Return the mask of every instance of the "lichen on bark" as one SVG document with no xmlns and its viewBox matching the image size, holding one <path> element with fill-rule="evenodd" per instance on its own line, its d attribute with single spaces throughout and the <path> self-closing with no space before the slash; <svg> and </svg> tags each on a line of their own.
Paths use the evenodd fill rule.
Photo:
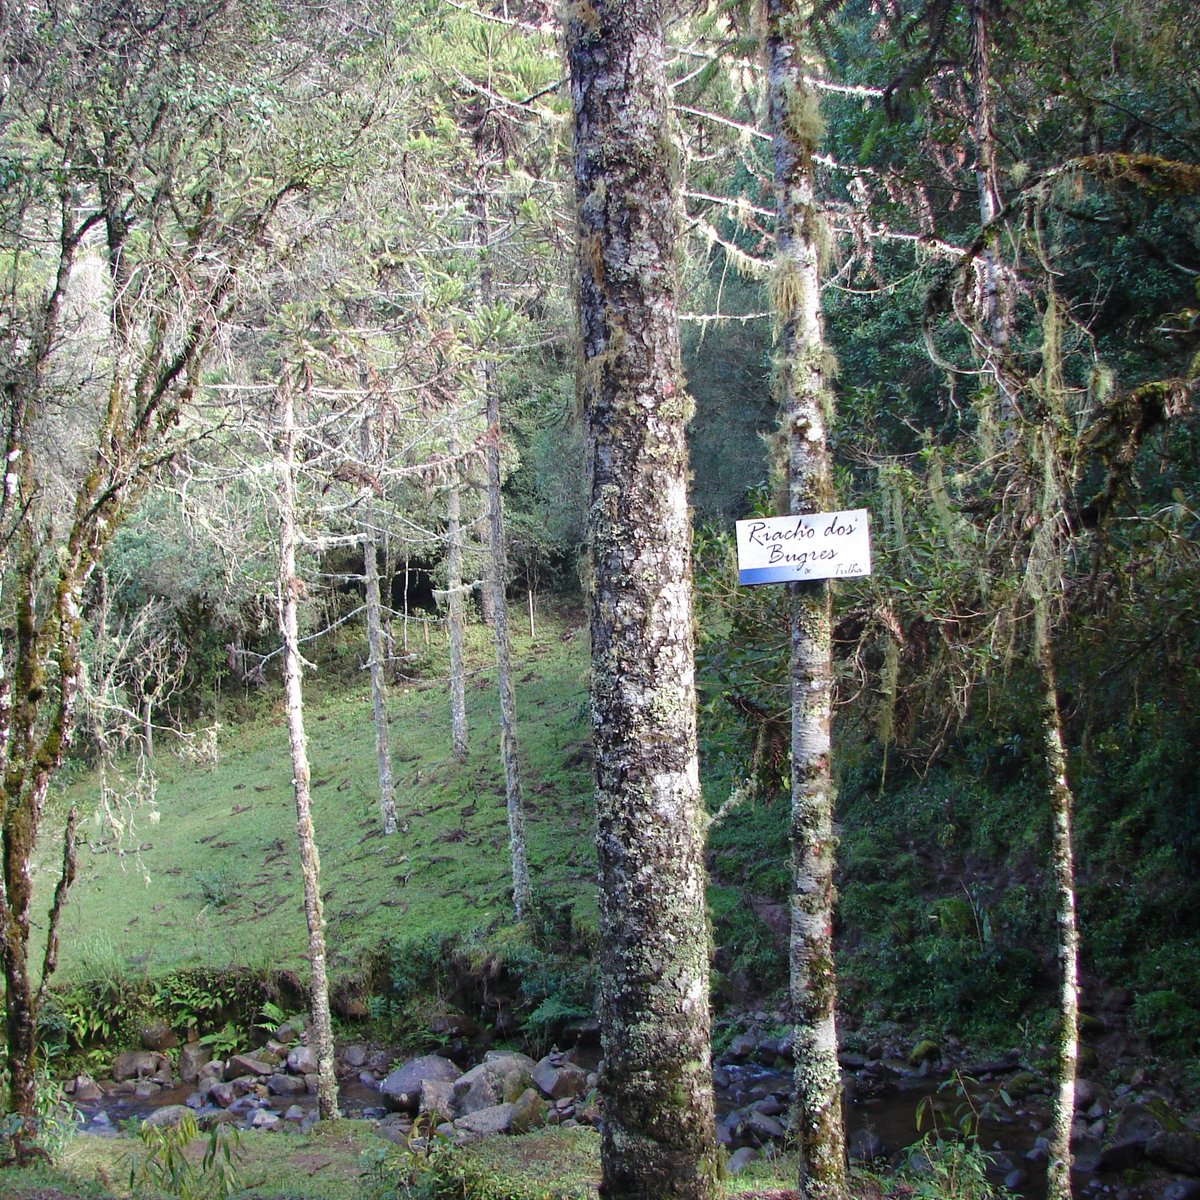
<svg viewBox="0 0 1200 1200">
<path fill-rule="evenodd" d="M 835 1019 L 836 980 L 832 944 L 834 840 L 830 731 L 832 700 L 832 615 L 830 586 L 825 580 L 792 584 L 790 667 L 792 815 L 792 879 L 790 959 L 791 998 L 795 1028 L 795 1134 L 799 1161 L 798 1188 L 805 1200 L 840 1200 L 848 1194 Z M 777 212 L 777 266 L 770 291 L 777 324 L 776 388 L 780 406 L 780 449 L 787 453 L 788 512 L 797 514 L 827 511 L 835 506 L 827 436 L 834 409 L 826 375 L 832 363 L 825 346 L 820 311 L 821 268 L 825 241 L 816 193 L 813 157 L 821 127 L 816 95 L 807 77 L 815 5 L 799 0 L 766 0 L 766 49 Z"/>
<path fill-rule="evenodd" d="M 678 330 L 673 179 L 665 150 L 671 140 L 659 5 L 648 0 L 600 0 L 565 12 L 575 126 L 574 162 L 578 219 L 580 372 L 588 451 L 592 656 L 592 716 L 596 766 L 597 844 L 600 869 L 602 1073 L 602 1194 L 607 1198 L 712 1198 L 718 1175 L 711 1082 L 707 930 L 696 740 L 687 469 L 684 424 L 690 403 L 683 388 Z"/>
</svg>

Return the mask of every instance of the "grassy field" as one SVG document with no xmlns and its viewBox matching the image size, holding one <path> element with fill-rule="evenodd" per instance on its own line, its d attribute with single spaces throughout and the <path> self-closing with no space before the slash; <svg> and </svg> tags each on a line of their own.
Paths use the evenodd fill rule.
<svg viewBox="0 0 1200 1200">
<path fill-rule="evenodd" d="M 37 912 L 44 915 L 58 871 L 61 822 L 70 802 L 77 804 L 82 819 L 78 877 L 63 921 L 61 979 L 65 982 L 157 974 L 194 965 L 300 970 L 306 942 L 289 753 L 281 703 L 263 694 L 255 717 L 218 730 L 216 762 L 196 765 L 173 753 L 171 736 L 163 734 L 154 763 L 155 803 L 102 805 L 103 780 L 95 771 L 79 772 L 55 793 L 39 851 Z M 306 714 L 331 972 L 350 974 L 381 941 L 481 930 L 510 918 L 508 835 L 498 741 L 491 630 L 473 626 L 468 632 L 470 755 L 463 765 L 451 759 L 443 648 L 435 643 L 419 677 L 393 688 L 388 708 L 400 830 L 388 838 L 381 833 L 370 696 L 364 672 L 353 685 L 331 683 L 310 672 L 306 682 Z M 586 754 L 586 634 L 571 620 L 544 621 L 536 640 L 517 632 L 514 651 L 531 870 L 538 902 L 594 922 L 591 786 Z"/>
</svg>

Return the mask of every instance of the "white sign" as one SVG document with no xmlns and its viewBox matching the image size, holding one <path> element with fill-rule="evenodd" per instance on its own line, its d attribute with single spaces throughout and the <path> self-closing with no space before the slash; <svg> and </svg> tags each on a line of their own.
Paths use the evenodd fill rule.
<svg viewBox="0 0 1200 1200">
<path fill-rule="evenodd" d="M 739 584 L 751 585 L 867 575 L 871 574 L 869 520 L 867 509 L 840 512 L 753 519 L 736 522 L 739 575 Z"/>
</svg>

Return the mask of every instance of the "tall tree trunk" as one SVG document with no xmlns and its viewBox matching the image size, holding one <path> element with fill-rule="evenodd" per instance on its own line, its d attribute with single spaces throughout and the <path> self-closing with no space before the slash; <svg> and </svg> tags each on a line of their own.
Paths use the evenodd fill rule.
<svg viewBox="0 0 1200 1200">
<path fill-rule="evenodd" d="M 1006 270 L 998 252 L 1000 230 L 990 227 L 1002 208 L 996 159 L 988 24 L 982 0 L 973 0 L 969 3 L 971 34 L 971 70 L 973 78 L 972 133 L 976 148 L 975 172 L 981 225 L 987 231 L 980 261 L 980 308 L 985 330 L 981 346 L 985 376 L 990 377 L 995 389 L 1001 424 L 1007 440 L 1015 435 L 1015 422 L 1018 412 L 1014 387 L 1006 372 L 1005 361 L 1010 338 L 1010 319 Z"/>
<path fill-rule="evenodd" d="M 391 765 L 387 709 L 386 654 L 378 569 L 377 532 L 375 528 L 375 508 L 370 490 L 366 489 L 363 496 L 363 516 L 364 602 L 367 633 L 370 675 L 382 828 L 385 835 L 394 833 L 397 826 L 394 786 Z M 371 440 L 370 418 L 363 421 L 362 434 L 364 461 L 370 462 Z"/>
<path fill-rule="evenodd" d="M 452 750 L 455 761 L 464 762 L 467 756 L 468 740 L 465 689 L 463 593 L 462 578 L 463 537 L 461 523 L 461 484 L 456 463 L 447 501 L 447 612 L 450 667 L 450 693 Z M 456 459 L 458 448 L 457 435 L 452 425 L 448 450 L 452 460 Z"/>
<path fill-rule="evenodd" d="M 1069 781 L 1047 602 L 1041 594 L 1034 597 L 1036 654 L 1042 683 L 1042 726 L 1053 824 L 1052 845 L 1053 870 L 1056 888 L 1057 951 L 1060 973 L 1060 1024 L 1058 1036 L 1056 1081 L 1050 1134 L 1047 1193 L 1048 1200 L 1071 1200 L 1071 1168 L 1070 1137 L 1075 1111 L 1075 1092 L 1078 1056 L 1078 974 L 1079 940 L 1076 911 L 1072 826 L 1074 800 Z"/>
<path fill-rule="evenodd" d="M 832 940 L 834 846 L 831 764 L 832 656 L 831 590 L 827 581 L 792 583 L 790 679 L 791 702 L 792 870 L 790 985 L 795 1033 L 795 1130 L 799 1159 L 799 1191 L 810 1200 L 839 1200 L 847 1194 L 841 1083 L 835 1022 L 836 985 Z M 777 199 L 777 258 L 771 292 L 778 337 L 777 387 L 788 452 L 789 511 L 797 515 L 832 510 L 834 497 L 827 437 L 832 401 L 825 379 L 827 357 L 820 308 L 820 245 L 822 217 L 816 200 L 814 158 L 823 129 L 816 94 L 806 77 L 811 70 L 811 29 L 815 5 L 807 0 L 768 0 L 766 31 L 770 120 Z"/>
<path fill-rule="evenodd" d="M 519 922 L 528 914 L 531 898 L 531 887 L 528 868 L 523 797 L 520 770 L 510 632 L 505 590 L 506 548 L 501 489 L 500 422 L 500 402 L 493 361 L 487 356 L 480 361 L 481 381 L 485 397 L 489 435 L 486 448 L 487 491 L 489 546 L 487 579 L 483 588 L 490 597 L 491 622 L 494 634 L 500 714 L 501 757 L 504 772 L 515 917 Z M 490 255 L 490 228 L 486 189 L 486 170 L 481 142 L 478 154 L 475 205 L 477 242 L 482 259 L 479 288 L 479 304 L 486 309 L 493 302 Z"/>
<path fill-rule="evenodd" d="M 293 395 L 289 381 L 285 377 L 280 388 L 281 413 L 280 440 L 281 462 L 280 512 L 279 623 L 284 646 L 285 698 L 293 772 L 293 780 L 311 971 L 310 1002 L 318 1070 L 318 1114 L 322 1121 L 338 1117 L 332 1030 L 327 977 L 323 909 L 320 893 L 320 864 L 311 809 L 310 776 L 303 708 L 302 667 L 298 628 L 298 602 L 301 586 L 296 567 L 296 478 L 295 455 L 296 430 Z"/>
<path fill-rule="evenodd" d="M 567 10 L 567 43 L 575 124 L 574 169 L 578 210 L 580 370 L 588 458 L 592 660 L 591 698 L 595 760 L 601 935 L 600 949 L 603 1125 L 601 1193 L 605 1200 L 713 1197 L 717 1175 L 710 1058 L 709 973 L 696 730 L 685 424 L 691 409 L 681 375 L 677 305 L 675 197 L 660 5 L 652 0 L 596 0 Z"/>
</svg>

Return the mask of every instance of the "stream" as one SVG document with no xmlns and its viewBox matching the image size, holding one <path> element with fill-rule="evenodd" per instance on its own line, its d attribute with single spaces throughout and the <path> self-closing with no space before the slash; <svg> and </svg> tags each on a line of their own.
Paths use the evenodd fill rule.
<svg viewBox="0 0 1200 1200">
<path fill-rule="evenodd" d="M 930 1111 L 936 1113 L 940 1128 L 951 1129 L 966 1111 L 963 1097 L 936 1074 L 889 1077 L 885 1085 L 868 1071 L 845 1072 L 845 1112 L 847 1139 L 852 1155 L 865 1153 L 894 1161 L 928 1129 Z M 974 1102 L 983 1117 L 978 1126 L 979 1144 L 994 1158 L 993 1182 L 1006 1182 L 1012 1192 L 1029 1200 L 1043 1200 L 1045 1193 L 1045 1162 L 1029 1162 L 1025 1157 L 1048 1124 L 1048 1114 L 1029 1105 L 1006 1110 L 998 1098 L 999 1084 L 983 1085 Z M 717 1122 L 732 1122 L 751 1105 L 774 1099 L 782 1110 L 791 1085 L 789 1071 L 752 1064 L 730 1063 L 717 1067 Z M 195 1087 L 182 1085 L 162 1089 L 149 1096 L 113 1093 L 98 1101 L 76 1103 L 83 1133 L 114 1137 L 126 1121 L 144 1119 L 160 1107 L 186 1104 Z M 341 1112 L 350 1118 L 379 1120 L 387 1111 L 377 1086 L 352 1077 L 338 1081 Z M 315 1118 L 315 1095 L 307 1093 L 292 1097 L 272 1097 L 266 1110 L 286 1119 L 288 1124 L 302 1124 Z M 1083 1178 L 1077 1194 L 1102 1194 L 1106 1190 L 1096 1177 Z M 262 1109 L 262 1101 L 248 1097 L 241 1110 L 245 1118 Z M 918 1105 L 927 1116 L 921 1131 L 917 1128 Z"/>
</svg>

